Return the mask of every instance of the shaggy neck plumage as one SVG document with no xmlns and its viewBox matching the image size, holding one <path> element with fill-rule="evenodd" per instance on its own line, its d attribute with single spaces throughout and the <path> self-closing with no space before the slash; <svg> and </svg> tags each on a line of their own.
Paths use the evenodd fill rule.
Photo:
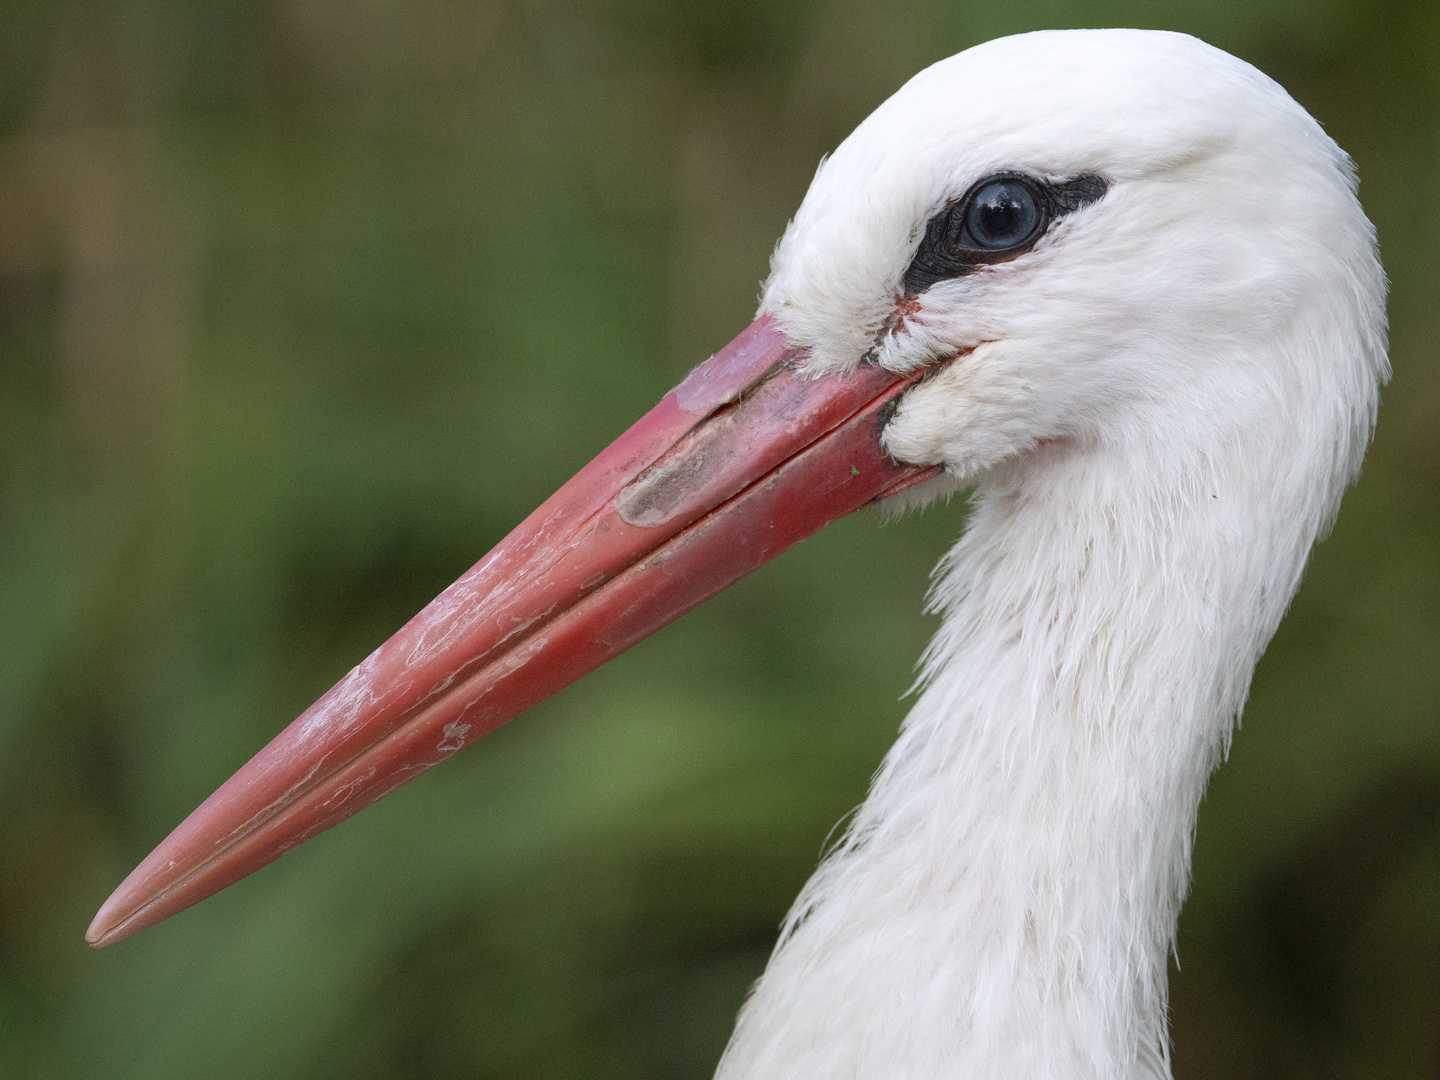
<svg viewBox="0 0 1440 1080">
<path fill-rule="evenodd" d="M 769 968 L 744 1011 L 718 1075 L 726 1080 L 939 1077 L 1105 1078 L 1166 1076 L 1166 962 L 1187 880 L 1193 827 L 1205 780 L 1222 753 L 1256 659 L 1282 614 L 1315 531 L 1302 522 L 1278 531 L 1253 510 L 1268 483 L 1253 470 L 1204 458 L 1167 476 L 1128 466 L 1122 454 L 1057 447 L 985 479 L 969 530 L 948 559 L 933 600 L 947 617 L 926 659 L 927 685 L 846 838 L 802 893 Z"/>
</svg>

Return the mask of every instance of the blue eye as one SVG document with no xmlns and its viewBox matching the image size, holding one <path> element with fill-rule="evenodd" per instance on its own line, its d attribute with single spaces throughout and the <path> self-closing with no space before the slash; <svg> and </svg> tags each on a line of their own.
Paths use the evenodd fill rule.
<svg viewBox="0 0 1440 1080">
<path fill-rule="evenodd" d="M 1046 231 L 1052 221 L 1094 203 L 1105 195 L 1109 183 L 1100 175 L 1083 173 L 1061 181 L 1045 181 L 1019 172 L 994 173 L 976 182 L 963 197 L 947 203 L 926 222 L 923 236 L 902 281 L 906 295 L 917 295 L 937 282 L 969 274 L 981 266 L 1008 261 L 1030 250 Z"/>
<path fill-rule="evenodd" d="M 1005 179 L 989 183 L 971 196 L 965 212 L 965 225 L 976 246 L 981 250 L 1001 251 L 1018 247 L 1030 242 L 1043 226 L 1045 217 L 1037 193 L 1027 184 L 1017 179 Z"/>
</svg>

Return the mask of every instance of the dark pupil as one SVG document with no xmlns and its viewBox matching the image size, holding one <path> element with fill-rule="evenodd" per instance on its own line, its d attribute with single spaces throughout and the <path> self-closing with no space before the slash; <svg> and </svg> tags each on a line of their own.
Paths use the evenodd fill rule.
<svg viewBox="0 0 1440 1080">
<path fill-rule="evenodd" d="M 1016 245 L 1027 239 L 1037 223 L 1039 212 L 1033 195 L 1026 187 L 1018 183 L 1006 181 L 989 184 L 974 196 L 966 221 L 972 237 L 982 248 L 1002 249 Z"/>
</svg>

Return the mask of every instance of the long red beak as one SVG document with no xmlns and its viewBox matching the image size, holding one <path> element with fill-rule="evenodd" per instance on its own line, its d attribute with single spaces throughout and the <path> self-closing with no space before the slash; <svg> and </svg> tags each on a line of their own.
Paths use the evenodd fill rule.
<svg viewBox="0 0 1440 1080">
<path fill-rule="evenodd" d="M 850 375 L 805 378 L 795 371 L 795 352 L 768 318 L 762 318 L 691 374 L 482 559 L 276 737 L 174 830 L 107 899 L 87 931 L 87 941 L 99 948 L 142 930 L 211 895 L 356 812 L 620 653 L 840 516 L 934 475 L 939 469 L 898 464 L 883 451 L 879 436 L 900 395 L 919 375 L 899 377 L 869 363 Z"/>
</svg>

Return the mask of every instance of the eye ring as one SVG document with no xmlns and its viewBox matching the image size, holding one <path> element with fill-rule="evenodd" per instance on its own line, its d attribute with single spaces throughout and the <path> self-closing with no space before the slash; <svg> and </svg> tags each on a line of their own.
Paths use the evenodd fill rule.
<svg viewBox="0 0 1440 1080">
<path fill-rule="evenodd" d="M 983 265 L 1010 260 L 1030 250 L 1055 220 L 1103 198 L 1109 183 L 1100 175 L 1085 173 L 1063 181 L 1048 182 L 1020 172 L 1007 171 L 989 174 L 972 185 L 961 198 L 949 202 L 926 223 L 923 238 L 902 282 L 907 295 L 917 295 L 939 281 L 964 275 Z"/>
<path fill-rule="evenodd" d="M 1002 172 L 989 175 L 974 183 L 959 200 L 954 201 L 928 223 L 917 261 L 927 255 L 935 270 L 948 269 L 944 276 L 953 276 L 975 266 L 1003 261 L 1029 250 L 1045 231 L 1051 220 L 1053 207 L 1043 183 L 1020 172 Z"/>
</svg>

